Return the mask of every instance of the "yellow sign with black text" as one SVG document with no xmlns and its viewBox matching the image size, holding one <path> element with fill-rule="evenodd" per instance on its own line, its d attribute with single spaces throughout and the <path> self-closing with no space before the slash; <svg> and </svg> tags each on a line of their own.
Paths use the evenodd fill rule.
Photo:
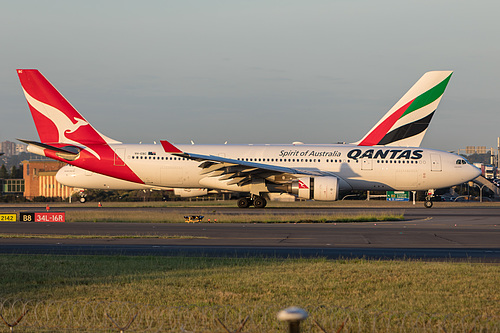
<svg viewBox="0 0 500 333">
<path fill-rule="evenodd" d="M 17 221 L 17 214 L 15 213 L 0 213 L 0 222 L 4 221 L 13 222 Z"/>
</svg>

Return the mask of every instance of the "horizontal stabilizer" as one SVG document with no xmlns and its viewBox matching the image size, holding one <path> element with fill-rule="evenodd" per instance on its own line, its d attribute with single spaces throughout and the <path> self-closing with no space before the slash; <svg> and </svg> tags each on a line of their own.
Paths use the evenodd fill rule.
<svg viewBox="0 0 500 333">
<path fill-rule="evenodd" d="M 30 145 L 43 149 L 47 149 L 66 154 L 74 155 L 76 156 L 80 153 L 80 149 L 76 147 L 72 146 L 67 146 L 63 148 L 60 148 L 56 147 L 46 144 L 34 141 L 24 140 L 20 139 L 16 139 L 18 140 L 29 145 Z"/>
</svg>

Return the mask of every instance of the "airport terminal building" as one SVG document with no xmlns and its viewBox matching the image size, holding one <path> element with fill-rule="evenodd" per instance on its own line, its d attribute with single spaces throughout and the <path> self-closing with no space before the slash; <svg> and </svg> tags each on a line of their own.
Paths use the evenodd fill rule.
<svg viewBox="0 0 500 333">
<path fill-rule="evenodd" d="M 25 199 L 33 200 L 36 197 L 43 197 L 50 198 L 59 197 L 64 200 L 73 194 L 73 188 L 65 186 L 57 182 L 55 177 L 58 170 L 66 164 L 64 163 L 53 160 L 38 160 L 36 161 L 23 161 L 24 194 Z"/>
</svg>

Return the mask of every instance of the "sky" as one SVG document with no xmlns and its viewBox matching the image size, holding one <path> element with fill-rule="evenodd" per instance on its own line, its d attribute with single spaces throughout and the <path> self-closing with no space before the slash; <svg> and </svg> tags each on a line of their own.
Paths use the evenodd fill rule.
<svg viewBox="0 0 500 333">
<path fill-rule="evenodd" d="M 450 151 L 472 146 L 496 147 L 500 121 L 500 46 L 498 42 L 500 1 L 393 1 L 383 0 L 271 1 L 206 0 L 158 1 L 20 1 L 3 1 L 0 13 L 0 141 L 20 139 L 38 140 L 37 134 L 16 74 L 16 68 L 37 68 L 98 131 L 114 139 L 127 143 L 167 140 L 177 144 L 193 142 L 197 144 L 286 143 L 297 141 L 316 143 L 354 142 L 360 139 L 425 72 L 432 70 L 454 70 L 453 75 L 421 146 Z"/>
</svg>

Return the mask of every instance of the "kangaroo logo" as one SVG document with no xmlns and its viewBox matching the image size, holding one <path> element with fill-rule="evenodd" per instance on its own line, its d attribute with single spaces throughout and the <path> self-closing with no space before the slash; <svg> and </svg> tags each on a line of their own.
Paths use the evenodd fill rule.
<svg viewBox="0 0 500 333">
<path fill-rule="evenodd" d="M 57 129 L 58 133 L 58 143 L 66 143 L 78 145 L 83 146 L 85 151 L 86 150 L 96 157 L 97 159 L 101 160 L 101 157 L 93 150 L 80 143 L 68 138 L 65 134 L 75 133 L 80 127 L 89 125 L 89 123 L 82 119 L 74 117 L 75 123 L 62 111 L 54 107 L 35 99 L 31 96 L 23 89 L 24 93 L 29 104 L 40 113 L 46 117 L 53 122 Z"/>
</svg>

